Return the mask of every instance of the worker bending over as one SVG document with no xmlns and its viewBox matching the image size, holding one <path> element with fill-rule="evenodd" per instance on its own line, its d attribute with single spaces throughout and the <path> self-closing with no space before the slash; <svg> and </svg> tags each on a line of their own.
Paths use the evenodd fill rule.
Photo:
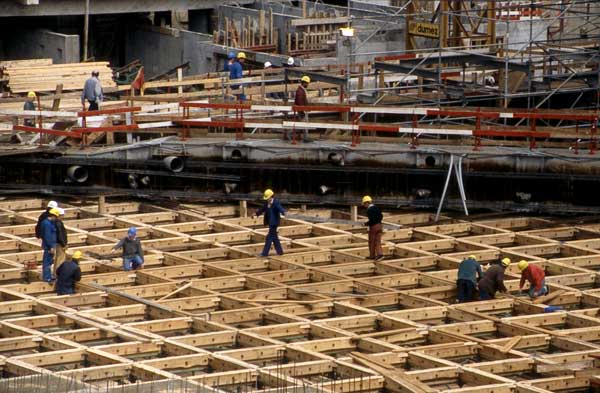
<svg viewBox="0 0 600 393">
<path fill-rule="evenodd" d="M 56 272 L 57 276 L 56 291 L 58 295 L 66 295 L 75 293 L 75 284 L 81 280 L 81 270 L 79 264 L 79 262 L 82 257 L 81 251 L 75 251 L 70 260 L 62 263 L 58 268 Z"/>
<path fill-rule="evenodd" d="M 505 269 L 509 266 L 511 262 L 509 258 L 505 257 L 499 262 L 494 262 L 486 271 L 478 284 L 479 290 L 479 300 L 489 300 L 494 298 L 497 291 L 505 293 L 507 292 L 504 282 L 504 275 Z"/>
<path fill-rule="evenodd" d="M 526 260 L 522 260 L 518 263 L 518 267 L 521 272 L 521 277 L 519 287 L 521 293 L 526 280 L 530 283 L 530 287 L 528 291 L 529 298 L 535 298 L 539 296 L 545 295 L 548 293 L 548 289 L 545 283 L 545 273 L 543 269 L 539 266 L 535 264 L 529 264 Z"/>
<path fill-rule="evenodd" d="M 362 204 L 367 210 L 368 221 L 364 225 L 369 227 L 368 232 L 369 255 L 369 259 L 380 260 L 384 258 L 381 242 L 383 231 L 382 221 L 383 217 L 381 210 L 375 205 L 374 205 L 371 197 L 367 195 L 362 198 Z"/>
<path fill-rule="evenodd" d="M 122 239 L 113 247 L 111 251 L 114 251 L 122 247 L 123 267 L 125 271 L 135 270 L 142 268 L 144 261 L 143 251 L 140 240 L 137 237 L 137 229 L 134 227 L 130 227 L 126 237 Z"/>
<path fill-rule="evenodd" d="M 483 275 L 482 269 L 480 265 L 476 260 L 475 255 L 471 255 L 466 258 L 459 264 L 457 280 L 457 298 L 459 303 L 469 302 L 475 300 L 475 290 L 479 281 Z"/>
<path fill-rule="evenodd" d="M 280 218 L 285 216 L 286 212 L 278 200 L 274 196 L 274 192 L 270 189 L 266 189 L 263 195 L 264 205 L 256 211 L 255 216 L 257 217 L 264 214 L 264 225 L 268 225 L 269 229 L 263 250 L 260 256 L 264 257 L 268 257 L 272 243 L 274 245 L 277 255 L 283 255 L 283 251 L 277 232 L 278 227 L 280 224 Z"/>
</svg>

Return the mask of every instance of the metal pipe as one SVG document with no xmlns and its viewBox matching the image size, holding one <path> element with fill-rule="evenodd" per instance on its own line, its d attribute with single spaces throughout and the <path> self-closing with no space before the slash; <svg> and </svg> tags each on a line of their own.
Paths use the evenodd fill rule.
<svg viewBox="0 0 600 393">
<path fill-rule="evenodd" d="M 87 180 L 89 176 L 88 171 L 85 167 L 81 166 L 72 166 L 67 169 L 67 174 L 68 178 L 77 183 L 83 183 Z"/>
</svg>

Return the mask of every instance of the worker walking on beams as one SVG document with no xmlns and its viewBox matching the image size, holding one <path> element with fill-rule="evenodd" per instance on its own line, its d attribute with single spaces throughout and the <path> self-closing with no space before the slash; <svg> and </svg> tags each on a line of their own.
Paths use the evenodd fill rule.
<svg viewBox="0 0 600 393">
<path fill-rule="evenodd" d="M 373 199 L 367 195 L 362 198 L 362 204 L 367 210 L 368 221 L 364 225 L 369 227 L 368 233 L 369 255 L 369 259 L 380 260 L 384 258 L 381 242 L 383 231 L 382 221 L 383 217 L 381 210 L 377 206 L 373 204 Z"/>
<path fill-rule="evenodd" d="M 493 263 L 486 271 L 478 284 L 479 290 L 479 300 L 489 300 L 494 298 L 497 291 L 505 293 L 507 292 L 504 282 L 504 273 L 506 268 L 510 265 L 511 261 L 509 258 L 505 257 L 499 263 L 497 262 Z"/>
<path fill-rule="evenodd" d="M 535 264 L 529 264 L 526 260 L 521 260 L 517 265 L 521 273 L 521 277 L 519 287 L 520 291 L 523 292 L 523 287 L 526 281 L 530 282 L 530 287 L 528 291 L 529 298 L 535 298 L 544 295 L 548 294 L 548 289 L 545 283 L 545 273 L 543 269 L 539 266 Z"/>
<path fill-rule="evenodd" d="M 59 212 L 57 208 L 53 208 L 49 210 L 48 215 L 42 222 L 40 231 L 41 235 L 43 252 L 42 269 L 42 279 L 49 283 L 55 280 L 52 275 L 52 266 L 54 261 L 54 257 L 56 253 L 57 237 L 57 233 L 55 221 L 59 215 Z"/>
<path fill-rule="evenodd" d="M 246 56 L 244 52 L 239 52 L 233 62 L 229 67 L 230 77 L 229 75 L 230 81 L 243 78 L 243 63 L 245 62 Z M 231 85 L 232 90 L 242 89 L 242 94 L 236 94 L 236 99 L 239 101 L 245 101 L 246 97 L 243 91 L 243 86 L 239 85 Z"/>
<path fill-rule="evenodd" d="M 311 82 L 310 76 L 304 75 L 301 79 L 300 84 L 297 89 L 295 95 L 294 106 L 308 106 L 308 95 L 307 90 L 308 86 Z M 308 113 L 304 111 L 296 111 L 296 120 L 301 121 L 308 122 Z M 303 142 L 311 142 L 308 135 L 308 129 L 304 127 L 303 132 Z M 291 141 L 290 132 L 287 128 L 285 131 L 285 139 Z"/>
<path fill-rule="evenodd" d="M 278 200 L 274 196 L 274 192 L 270 189 L 266 189 L 263 195 L 264 205 L 256 211 L 255 216 L 256 218 L 264 213 L 264 225 L 268 225 L 269 229 L 263 250 L 260 256 L 264 257 L 268 257 L 272 243 L 274 245 L 277 255 L 283 255 L 283 251 L 277 232 L 281 217 L 285 217 L 286 212 Z"/>
<path fill-rule="evenodd" d="M 89 103 L 89 107 L 88 110 L 91 111 L 99 110 L 99 106 L 103 99 L 103 93 L 98 71 L 92 71 L 90 78 L 86 80 L 82 93 L 81 98 L 82 106 L 85 111 L 85 103 L 86 99 Z"/>
<path fill-rule="evenodd" d="M 459 303 L 463 303 L 473 301 L 475 297 L 475 291 L 478 281 L 482 278 L 483 274 L 481 266 L 477 261 L 475 255 L 471 255 L 466 258 L 459 264 L 457 282 L 457 298 Z"/>
</svg>

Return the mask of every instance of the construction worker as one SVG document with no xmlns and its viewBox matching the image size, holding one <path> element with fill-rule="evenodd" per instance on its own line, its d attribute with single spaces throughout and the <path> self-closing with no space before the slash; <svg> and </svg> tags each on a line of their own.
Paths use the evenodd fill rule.
<svg viewBox="0 0 600 393">
<path fill-rule="evenodd" d="M 367 195 L 362 198 L 362 204 L 367 210 L 368 221 L 364 225 L 369 227 L 368 232 L 369 255 L 369 259 L 380 260 L 384 258 L 381 242 L 383 231 L 382 221 L 383 217 L 381 210 L 377 206 L 373 204 L 373 199 Z"/>
<path fill-rule="evenodd" d="M 526 260 L 521 260 L 517 265 L 521 273 L 521 277 L 519 287 L 520 291 L 523 292 L 523 287 L 526 281 L 530 282 L 530 287 L 528 291 L 529 298 L 535 298 L 539 296 L 545 295 L 548 293 L 548 289 L 545 283 L 545 274 L 544 269 L 539 266 L 535 264 L 529 264 Z"/>
<path fill-rule="evenodd" d="M 475 295 L 475 291 L 478 281 L 482 278 L 483 274 L 481 266 L 477 261 L 475 255 L 470 255 L 459 264 L 457 280 L 457 298 L 459 303 L 469 302 L 474 300 Z"/>
<path fill-rule="evenodd" d="M 89 103 L 88 111 L 93 111 L 98 110 L 100 104 L 103 100 L 103 92 L 100 80 L 99 79 L 99 71 L 92 71 L 91 77 L 86 80 L 81 96 L 81 102 L 85 111 L 85 101 L 87 100 Z"/>
<path fill-rule="evenodd" d="M 288 56 L 287 62 L 282 65 L 285 67 L 295 67 L 295 62 L 294 58 L 290 56 L 289 58 Z"/>
<path fill-rule="evenodd" d="M 228 55 L 227 60 L 225 63 L 223 70 L 225 72 L 230 72 L 230 68 L 233 63 L 236 56 L 235 52 L 229 52 Z"/>
<path fill-rule="evenodd" d="M 479 300 L 489 300 L 494 298 L 497 291 L 506 293 L 507 289 L 504 284 L 504 275 L 505 269 L 509 266 L 511 262 L 509 258 L 505 257 L 499 262 L 494 262 L 486 271 L 478 284 L 479 292 Z"/>
<path fill-rule="evenodd" d="M 81 280 L 81 270 L 79 264 L 79 262 L 82 257 L 81 251 L 77 250 L 73 254 L 70 260 L 63 263 L 57 269 L 57 274 L 56 291 L 58 295 L 66 295 L 75 293 L 75 283 Z"/>
<path fill-rule="evenodd" d="M 49 210 L 48 215 L 41 223 L 41 235 L 43 252 L 42 271 L 42 279 L 49 283 L 54 281 L 54 277 L 52 275 L 52 265 L 54 261 L 54 258 L 57 241 L 57 234 L 55 221 L 59 215 L 59 212 L 57 208 L 53 208 Z"/>
<path fill-rule="evenodd" d="M 301 81 L 296 91 L 295 95 L 294 106 L 307 106 L 309 105 L 308 101 L 307 88 L 311 81 L 310 77 L 306 75 L 301 77 Z M 308 113 L 303 111 L 296 111 L 296 120 L 308 122 Z M 308 135 L 308 129 L 304 128 L 303 131 L 303 142 L 311 142 Z M 286 128 L 284 136 L 286 140 L 291 140 L 290 130 Z"/>
<path fill-rule="evenodd" d="M 270 61 L 266 61 L 265 63 L 264 61 L 264 68 L 265 70 L 273 68 L 272 67 L 272 63 Z"/>
<path fill-rule="evenodd" d="M 30 91 L 27 95 L 27 99 L 24 105 L 23 109 L 27 111 L 35 111 L 36 109 L 35 105 L 36 93 L 32 91 Z M 35 118 L 33 117 L 31 118 L 27 118 L 24 120 L 24 124 L 31 127 L 35 126 Z"/>
<path fill-rule="evenodd" d="M 243 65 L 245 61 L 246 57 L 245 52 L 239 52 L 233 62 L 229 67 L 230 71 L 230 80 L 241 79 L 243 78 Z M 244 93 L 242 92 L 241 94 L 236 94 L 237 101 L 245 101 L 246 98 Z M 243 92 L 243 90 L 243 86 L 237 85 L 233 85 L 230 87 L 234 90 L 241 88 Z"/>
<path fill-rule="evenodd" d="M 55 201 L 49 201 L 49 202 L 45 211 L 41 213 L 38 219 L 35 229 L 35 236 L 37 239 L 41 239 L 41 225 L 44 220 L 48 217 L 50 210 L 54 208 L 58 208 L 58 203 Z"/>
<path fill-rule="evenodd" d="M 65 214 L 64 209 L 59 207 L 55 208 L 59 211 L 59 216 L 55 219 L 54 223 L 56 227 L 57 237 L 57 241 L 55 249 L 54 261 L 53 268 L 54 276 L 56 276 L 57 269 L 65 260 L 68 241 L 67 231 L 62 220 Z"/>
<path fill-rule="evenodd" d="M 280 224 L 280 218 L 285 216 L 286 212 L 278 200 L 274 197 L 274 193 L 270 188 L 264 191 L 263 197 L 264 203 L 262 207 L 256 211 L 255 216 L 257 217 L 264 214 L 264 219 L 263 221 L 264 225 L 268 225 L 269 229 L 263 250 L 260 256 L 264 257 L 268 257 L 272 243 L 274 245 L 277 255 L 283 255 L 283 251 L 277 232 L 278 227 Z"/>
<path fill-rule="evenodd" d="M 113 253 L 116 249 L 122 248 L 123 267 L 125 271 L 136 270 L 143 267 L 144 260 L 143 251 L 140 240 L 137 237 L 137 229 L 131 226 L 128 230 L 127 236 L 119 241 L 112 249 Z"/>
</svg>

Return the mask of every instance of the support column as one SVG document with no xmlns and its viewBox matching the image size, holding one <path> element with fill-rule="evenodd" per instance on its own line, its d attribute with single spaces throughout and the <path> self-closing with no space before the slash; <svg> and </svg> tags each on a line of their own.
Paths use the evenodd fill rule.
<svg viewBox="0 0 600 393">
<path fill-rule="evenodd" d="M 104 195 L 100 195 L 98 198 L 98 214 L 105 214 L 106 212 L 105 197 Z"/>
<path fill-rule="evenodd" d="M 248 217 L 247 202 L 246 200 L 241 200 L 239 203 L 239 214 L 241 218 L 245 218 Z"/>
<path fill-rule="evenodd" d="M 353 221 L 358 221 L 358 207 L 355 205 L 354 205 L 350 207 L 350 220 Z"/>
</svg>

